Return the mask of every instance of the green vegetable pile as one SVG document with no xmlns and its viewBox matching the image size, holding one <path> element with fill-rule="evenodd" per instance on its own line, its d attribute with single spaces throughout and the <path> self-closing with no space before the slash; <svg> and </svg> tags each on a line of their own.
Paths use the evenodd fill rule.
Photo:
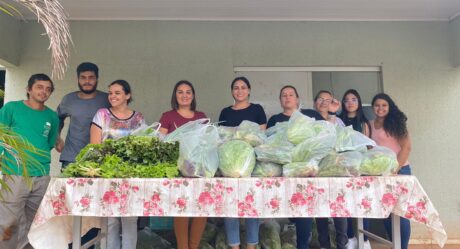
<svg viewBox="0 0 460 249">
<path fill-rule="evenodd" d="M 248 143 L 241 140 L 231 140 L 226 142 L 219 147 L 218 152 L 220 163 L 219 168 L 224 177 L 232 177 L 236 178 L 243 177 L 250 177 L 253 170 L 256 162 L 254 150 L 252 146 Z"/>
<path fill-rule="evenodd" d="M 117 140 L 108 139 L 101 144 L 91 144 L 82 149 L 76 158 L 76 162 L 68 165 L 63 171 L 62 176 L 67 177 L 91 177 L 114 178 L 160 178 L 165 177 L 170 178 L 178 176 L 177 161 L 179 154 L 179 142 L 161 142 L 157 137 L 143 136 L 128 136 Z"/>
<path fill-rule="evenodd" d="M 363 154 L 363 158 L 362 162 L 360 166 L 360 173 L 363 175 L 386 175 L 390 174 L 392 170 L 398 167 L 398 162 L 395 153 L 391 150 L 385 147 L 377 146 L 369 150 Z"/>
</svg>

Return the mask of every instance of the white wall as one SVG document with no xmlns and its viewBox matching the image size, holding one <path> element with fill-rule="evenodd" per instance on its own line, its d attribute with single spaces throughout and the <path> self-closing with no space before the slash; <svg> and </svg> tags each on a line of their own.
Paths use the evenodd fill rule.
<svg viewBox="0 0 460 249">
<path fill-rule="evenodd" d="M 18 20 L 0 11 L 0 65 L 7 65 L 11 66 L 19 64 L 20 35 L 21 27 L 21 22 Z"/>
<path fill-rule="evenodd" d="M 66 78 L 57 82 L 57 90 L 48 103 L 55 108 L 64 94 L 77 89 L 75 68 L 81 61 L 92 61 L 98 64 L 101 70 L 100 88 L 104 90 L 109 82 L 121 77 L 132 83 L 134 91 L 133 107 L 144 113 L 149 122 L 158 120 L 162 112 L 168 110 L 172 87 L 180 78 L 189 80 L 196 85 L 198 108 L 215 120 L 223 107 L 231 104 L 230 87 L 234 66 L 382 66 L 384 88 L 396 101 L 409 118 L 409 128 L 413 143 L 413 150 L 410 159 L 413 170 L 440 213 L 450 238 L 460 238 L 460 180 L 459 154 L 457 147 L 460 140 L 458 107 L 460 103 L 460 70 L 452 67 L 452 52 L 451 29 L 448 22 L 232 22 L 116 21 L 77 21 L 71 23 L 71 31 L 75 45 Z M 27 22 L 22 33 L 23 44 L 18 68 L 7 68 L 7 100 L 23 98 L 26 79 L 33 73 L 40 72 L 50 73 L 50 57 L 47 49 L 48 41 L 39 25 Z M 412 238 L 426 238 L 428 234 L 423 226 L 415 226 Z"/>
</svg>

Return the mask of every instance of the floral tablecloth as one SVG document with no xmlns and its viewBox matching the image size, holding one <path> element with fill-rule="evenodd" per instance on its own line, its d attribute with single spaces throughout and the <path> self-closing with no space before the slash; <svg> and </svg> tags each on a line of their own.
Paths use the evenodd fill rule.
<svg viewBox="0 0 460 249">
<path fill-rule="evenodd" d="M 272 218 L 281 217 L 356 217 L 379 218 L 387 217 L 392 213 L 423 224 L 427 227 L 433 238 L 442 248 L 447 238 L 437 211 L 415 176 L 390 176 L 388 177 L 321 178 L 188 178 L 162 179 L 100 179 L 78 178 L 52 178 L 46 193 L 37 213 L 29 234 L 29 239 L 34 248 L 67 248 L 67 243 L 71 241 L 72 227 L 72 216 L 83 216 L 83 232 L 94 226 L 100 227 L 98 216 L 171 216 L 246 217 Z"/>
</svg>

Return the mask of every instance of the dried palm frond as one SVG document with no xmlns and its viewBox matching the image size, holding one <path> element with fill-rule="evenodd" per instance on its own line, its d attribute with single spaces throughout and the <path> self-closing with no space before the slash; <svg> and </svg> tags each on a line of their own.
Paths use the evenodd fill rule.
<svg viewBox="0 0 460 249">
<path fill-rule="evenodd" d="M 36 15 L 38 22 L 42 23 L 49 38 L 50 42 L 49 48 L 51 52 L 52 77 L 59 79 L 63 78 L 68 65 L 68 59 L 70 55 L 70 47 L 72 41 L 67 20 L 67 15 L 61 3 L 57 0 L 11 0 L 27 8 Z M 0 10 L 10 15 L 22 17 L 21 13 L 13 6 L 2 0 L 0 0 Z"/>
</svg>

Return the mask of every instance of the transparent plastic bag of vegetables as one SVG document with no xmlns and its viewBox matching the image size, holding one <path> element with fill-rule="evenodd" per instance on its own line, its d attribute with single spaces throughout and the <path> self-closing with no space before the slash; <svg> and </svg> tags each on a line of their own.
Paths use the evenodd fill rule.
<svg viewBox="0 0 460 249">
<path fill-rule="evenodd" d="M 394 169 L 398 167 L 398 163 L 396 154 L 391 150 L 385 147 L 381 146 L 376 146 L 364 153 L 363 154 L 363 158 L 362 162 L 360 166 L 360 175 L 389 175 Z"/>
<path fill-rule="evenodd" d="M 261 224 L 259 233 L 260 235 L 260 243 L 263 249 L 264 248 L 277 249 L 281 249 L 280 226 L 275 220 L 271 219 Z"/>
<path fill-rule="evenodd" d="M 217 150 L 219 139 L 219 135 L 216 127 L 208 124 L 199 128 L 193 132 L 184 133 L 179 141 L 179 151 L 178 168 L 182 175 L 186 177 L 213 177 L 218 169 L 219 163 L 219 159 Z"/>
<path fill-rule="evenodd" d="M 353 130 L 352 126 L 344 127 L 336 126 L 336 130 L 337 138 L 335 147 L 337 152 L 350 151 L 366 151 L 367 146 L 376 146 L 376 144 L 373 140 L 361 133 L 357 131 Z"/>
<path fill-rule="evenodd" d="M 284 121 L 286 122 L 279 122 L 275 124 L 276 125 L 271 127 L 267 129 L 266 129 L 265 133 L 267 137 L 273 136 L 276 135 L 282 135 L 284 138 L 287 134 L 288 125 L 288 121 Z"/>
<path fill-rule="evenodd" d="M 317 134 L 312 125 L 315 119 L 314 119 L 302 114 L 300 111 L 295 111 L 291 116 L 288 122 L 287 133 L 287 137 L 290 142 L 296 145 L 300 143 L 309 138 L 313 137 Z"/>
<path fill-rule="evenodd" d="M 220 161 L 219 168 L 223 176 L 228 177 L 232 177 L 236 178 L 243 177 L 250 177 L 253 170 L 255 166 L 255 156 L 253 147 L 248 143 L 244 141 L 240 140 L 230 140 L 219 146 L 218 151 L 219 159 Z"/>
<path fill-rule="evenodd" d="M 288 177 L 309 177 L 316 176 L 318 172 L 318 162 L 314 161 L 310 161 L 312 162 L 294 162 L 283 166 L 283 176 Z"/>
<path fill-rule="evenodd" d="M 266 162 L 256 161 L 256 165 L 252 173 L 253 178 L 254 177 L 278 177 L 282 175 L 282 166 L 278 164 L 270 162 Z"/>
<path fill-rule="evenodd" d="M 222 144 L 223 143 L 224 143 L 232 139 L 233 139 L 235 132 L 236 127 L 219 126 L 218 129 L 219 136 Z"/>
<path fill-rule="evenodd" d="M 166 142 L 173 142 L 181 140 L 182 137 L 186 136 L 186 134 L 195 132 L 204 128 L 207 128 L 210 120 L 211 119 L 205 118 L 201 119 L 200 119 L 188 122 L 185 124 L 179 127 L 175 130 L 169 134 L 165 136 L 163 140 Z"/>
<path fill-rule="evenodd" d="M 335 135 L 331 134 L 321 134 L 309 139 L 304 141 L 300 144 L 295 147 L 292 152 L 292 162 L 307 162 L 313 160 L 318 162 L 328 154 L 332 151 L 335 145 L 336 139 Z"/>
<path fill-rule="evenodd" d="M 145 136 L 160 137 L 160 133 L 159 130 L 161 126 L 162 125 L 158 122 L 155 122 L 150 125 L 148 125 L 144 123 L 139 127 L 133 131 L 132 131 L 130 135 L 135 136 Z"/>
<path fill-rule="evenodd" d="M 319 165 L 319 169 L 318 176 L 329 177 L 338 177 L 342 176 L 346 177 L 353 176 L 359 176 L 359 169 L 362 159 L 362 154 L 357 151 L 350 151 L 346 152 L 338 153 L 334 152 L 329 154 L 320 161 Z"/>
<path fill-rule="evenodd" d="M 255 152 L 257 156 L 257 160 L 265 162 L 271 162 L 283 165 L 292 162 L 292 150 L 294 149 L 294 145 L 285 139 L 283 139 L 275 135 L 268 138 L 266 143 L 255 147 Z"/>
<path fill-rule="evenodd" d="M 243 121 L 242 121 L 240 125 L 236 127 L 235 133 L 233 138 L 236 139 L 245 141 L 254 147 L 264 143 L 266 136 L 263 130 L 261 130 L 259 124 L 249 121 L 245 120 Z"/>
</svg>

